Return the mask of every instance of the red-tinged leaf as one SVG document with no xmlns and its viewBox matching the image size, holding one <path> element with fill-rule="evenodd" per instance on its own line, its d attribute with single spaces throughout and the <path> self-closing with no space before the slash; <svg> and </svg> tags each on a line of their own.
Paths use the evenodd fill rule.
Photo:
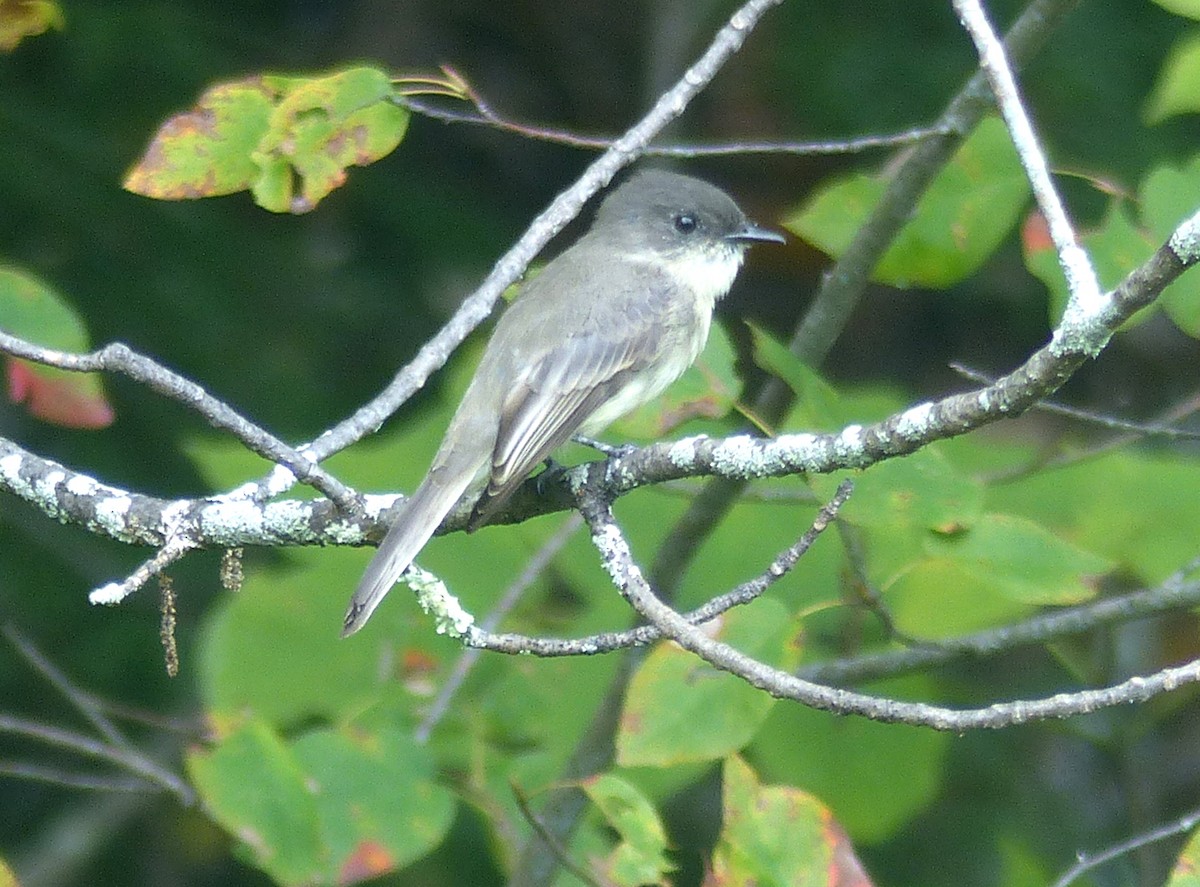
<svg viewBox="0 0 1200 887">
<path fill-rule="evenodd" d="M 359 844 L 351 855 L 343 864 L 338 874 L 338 884 L 353 884 L 388 873 L 396 868 L 396 860 L 393 854 L 378 841 L 366 840 Z"/>
<path fill-rule="evenodd" d="M 64 16 L 58 4 L 49 0 L 0 0 L 0 52 L 10 52 L 25 38 L 39 35 L 50 29 L 61 30 L 65 24 Z"/>
<path fill-rule="evenodd" d="M 1044 217 L 1040 212 L 1034 211 L 1028 215 L 1022 225 L 1021 234 L 1021 240 L 1024 251 L 1029 254 L 1042 252 L 1053 249 L 1053 242 L 1050 236 L 1048 225 Z"/>
<path fill-rule="evenodd" d="M 829 810 L 814 797 L 800 789 L 785 785 L 763 786 L 748 765 L 737 756 L 725 760 L 723 775 L 723 829 L 713 854 L 711 869 L 704 882 L 705 887 L 783 887 L 835 885 L 839 887 L 870 887 L 871 882 L 861 865 L 845 832 Z"/>
<path fill-rule="evenodd" d="M 9 401 L 26 404 L 30 412 L 42 419 L 66 427 L 92 429 L 105 427 L 113 421 L 113 410 L 105 398 L 99 377 L 93 374 L 72 373 L 10 358 L 4 365 Z M 89 346 L 89 338 L 80 317 L 64 299 L 36 278 L 12 268 L 0 268 L 0 327 L 11 334 L 47 347 L 69 352 L 86 350 Z"/>
<path fill-rule="evenodd" d="M 275 212 L 306 212 L 346 180 L 348 166 L 370 164 L 394 150 L 405 133 L 409 112 L 392 102 L 393 84 L 386 72 L 361 66 L 323 77 L 286 77 L 267 75 L 216 85 L 202 95 L 193 109 L 173 116 L 164 123 L 137 164 L 128 173 L 124 185 L 129 191 L 160 199 L 187 199 L 223 195 L 249 189 L 258 204 Z"/>
<path fill-rule="evenodd" d="M 24 403 L 31 414 L 45 421 L 64 427 L 91 430 L 105 428 L 113 422 L 115 415 L 102 390 L 99 378 L 92 374 L 72 373 L 8 357 L 6 364 L 9 401 L 18 404 Z"/>
</svg>

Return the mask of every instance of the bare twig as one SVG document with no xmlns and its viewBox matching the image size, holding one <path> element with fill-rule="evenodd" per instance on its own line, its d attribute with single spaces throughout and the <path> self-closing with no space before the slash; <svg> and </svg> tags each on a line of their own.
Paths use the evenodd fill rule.
<svg viewBox="0 0 1200 887">
<path fill-rule="evenodd" d="M 642 152 L 646 156 L 692 159 L 699 157 L 758 154 L 819 155 L 853 154 L 875 149 L 905 146 L 931 137 L 949 134 L 944 127 L 936 124 L 928 127 L 918 127 L 895 133 L 834 140 L 782 141 L 749 141 L 687 144 L 681 143 L 652 143 Z M 444 122 L 487 126 L 531 139 L 591 150 L 608 149 L 616 140 L 610 136 L 587 136 L 566 130 L 515 121 L 498 114 L 473 88 L 468 97 L 474 107 L 469 112 L 444 107 L 419 99 L 404 96 L 399 100 L 411 110 L 426 117 Z"/>
<path fill-rule="evenodd" d="M 198 547 L 198 543 L 188 532 L 177 532 L 167 537 L 164 543 L 151 558 L 141 564 L 128 576 L 120 582 L 107 584 L 95 589 L 89 593 L 89 601 L 94 604 L 113 605 L 120 603 L 129 595 L 141 588 L 154 576 L 164 576 L 164 570 Z"/>
<path fill-rule="evenodd" d="M 1049 173 L 1049 168 L 1021 99 L 1002 44 L 990 24 L 979 0 L 953 0 L 953 4 L 964 26 L 975 42 L 983 70 L 986 74 L 998 107 L 1008 128 L 1040 209 L 1045 218 L 1068 284 L 1070 302 L 1067 311 L 1086 315 L 1101 308 L 1102 291 L 1089 258 L 1078 242 L 1075 232 Z"/>
<path fill-rule="evenodd" d="M 132 748 L 125 748 L 81 734 L 10 715 L 0 714 L 0 732 L 18 735 L 104 761 L 126 770 L 174 794 L 182 804 L 189 805 L 194 801 L 194 792 L 182 779 Z"/>
<path fill-rule="evenodd" d="M 522 815 L 548 850 L 561 865 L 590 887 L 612 887 L 611 883 L 577 863 L 571 856 L 568 849 L 546 826 L 533 811 L 523 790 L 515 783 L 510 783 L 516 803 Z"/>
<path fill-rule="evenodd" d="M 938 642 L 918 642 L 908 649 L 868 654 L 805 666 L 795 673 L 798 677 L 821 684 L 850 685 L 944 665 L 957 660 L 984 658 L 1032 644 L 1042 644 L 1067 636 L 1082 634 L 1101 626 L 1127 622 L 1197 605 L 1200 601 L 1200 581 L 1186 581 L 1200 566 L 1200 559 L 1190 563 L 1158 586 L 1061 610 L 1040 614 L 1018 623 Z"/>
<path fill-rule="evenodd" d="M 195 383 L 120 343 L 111 344 L 90 353 L 70 353 L 42 347 L 0 330 L 0 352 L 45 365 L 76 372 L 118 372 L 145 385 L 158 393 L 192 408 L 215 426 L 231 432 L 252 451 L 287 468 L 293 475 L 322 492 L 344 509 L 356 511 L 357 502 L 354 492 L 317 466 L 309 455 L 282 442 Z"/>
<path fill-rule="evenodd" d="M 131 777 L 116 777 L 85 773 L 74 773 L 33 763 L 21 762 L 0 761 L 0 776 L 22 779 L 74 789 L 117 792 L 159 793 L 163 788 L 147 780 Z"/>
<path fill-rule="evenodd" d="M 1081 875 L 1106 863 L 1148 845 L 1189 832 L 1200 823 L 1200 808 L 1196 808 L 1172 822 L 1165 823 L 1116 844 L 1096 854 L 1079 854 L 1076 862 L 1054 882 L 1053 887 L 1066 887 Z"/>
<path fill-rule="evenodd" d="M 97 699 L 74 685 L 37 647 L 11 624 L 4 624 L 2 631 L 3 635 L 18 653 L 56 689 L 75 706 L 78 710 L 106 740 L 113 744 L 127 749 L 131 747 L 127 739 L 106 715 Z"/>
<path fill-rule="evenodd" d="M 664 603 L 650 589 L 614 519 L 608 501 L 585 494 L 580 507 L 590 527 L 593 540 L 605 568 L 618 590 L 642 616 L 661 630 L 663 634 L 714 667 L 737 676 L 773 696 L 840 714 L 857 714 L 881 722 L 926 726 L 945 731 L 998 728 L 1050 718 L 1065 718 L 1123 704 L 1141 702 L 1184 685 L 1200 682 L 1200 660 L 1145 676 L 1135 677 L 1110 687 L 1059 694 L 1048 698 L 1000 703 L 977 709 L 956 710 L 918 702 L 903 702 L 815 684 L 761 663 L 698 629 Z"/>
<path fill-rule="evenodd" d="M 1191 440 L 1200 440 L 1200 432 L 1177 428 L 1162 422 L 1139 423 L 1051 401 L 1044 400 L 1035 405 L 1035 410 L 1066 417 L 1107 429 L 1128 432 L 1139 437 L 1162 437 L 1170 439 Z M 972 381 L 990 384 L 994 381 L 994 377 L 960 363 L 951 363 L 949 368 Z M 1200 411 L 1200 398 L 1194 395 L 1184 404 L 1183 408 L 1170 410 L 1173 421 Z M 1127 441 L 1131 437 L 1122 437 L 1121 441 Z"/>
</svg>

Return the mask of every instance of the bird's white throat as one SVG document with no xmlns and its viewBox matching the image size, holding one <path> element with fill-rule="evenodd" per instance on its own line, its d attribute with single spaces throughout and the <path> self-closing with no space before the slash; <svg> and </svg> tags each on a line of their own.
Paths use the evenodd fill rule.
<svg viewBox="0 0 1200 887">
<path fill-rule="evenodd" d="M 679 285 L 693 291 L 700 302 L 709 307 L 728 293 L 744 259 L 744 248 L 727 244 L 719 244 L 706 249 L 692 249 L 673 256 L 653 255 L 649 260 L 660 264 L 664 271 L 676 280 Z"/>
</svg>

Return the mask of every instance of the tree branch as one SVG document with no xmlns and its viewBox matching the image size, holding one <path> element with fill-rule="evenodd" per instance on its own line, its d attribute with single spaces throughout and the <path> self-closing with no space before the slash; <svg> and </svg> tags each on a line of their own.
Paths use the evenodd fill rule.
<svg viewBox="0 0 1200 887">
<path fill-rule="evenodd" d="M 1072 717 L 1123 704 L 1141 702 L 1187 684 L 1200 682 L 1200 660 L 1148 676 L 1139 676 L 1106 688 L 1058 694 L 1049 698 L 998 703 L 983 708 L 959 710 L 917 702 L 903 702 L 815 684 L 761 663 L 701 631 L 661 601 L 647 583 L 613 517 L 609 501 L 586 493 L 579 503 L 602 562 L 614 584 L 639 614 L 672 640 L 716 668 L 728 672 L 777 698 L 796 701 L 811 707 L 840 714 L 857 714 L 881 722 L 925 726 L 940 730 L 994 729 L 1037 720 Z"/>
<path fill-rule="evenodd" d="M 41 347 L 0 330 L 0 352 L 44 365 L 75 372 L 117 372 L 144 384 L 152 390 L 193 409 L 215 426 L 231 432 L 253 452 L 287 468 L 296 477 L 324 493 L 341 507 L 352 512 L 358 508 L 355 493 L 317 466 L 308 454 L 279 440 L 191 381 L 120 343 L 110 344 L 91 353 L 77 354 Z"/>
</svg>

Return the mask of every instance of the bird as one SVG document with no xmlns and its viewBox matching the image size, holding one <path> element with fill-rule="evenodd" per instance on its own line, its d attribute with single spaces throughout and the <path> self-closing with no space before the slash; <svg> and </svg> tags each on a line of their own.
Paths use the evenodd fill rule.
<svg viewBox="0 0 1200 887">
<path fill-rule="evenodd" d="M 635 172 L 602 199 L 589 229 L 527 282 L 502 315 L 428 471 L 390 527 L 353 594 L 344 619 L 343 638 L 359 631 L 448 515 L 464 497 L 477 496 L 469 524 L 474 529 L 496 513 L 525 478 L 573 435 L 595 435 L 613 421 L 654 399 L 692 364 L 706 344 L 715 303 L 727 294 L 752 242 L 785 242 L 782 234 L 751 223 L 729 194 L 701 179 L 657 167 Z"/>
</svg>

